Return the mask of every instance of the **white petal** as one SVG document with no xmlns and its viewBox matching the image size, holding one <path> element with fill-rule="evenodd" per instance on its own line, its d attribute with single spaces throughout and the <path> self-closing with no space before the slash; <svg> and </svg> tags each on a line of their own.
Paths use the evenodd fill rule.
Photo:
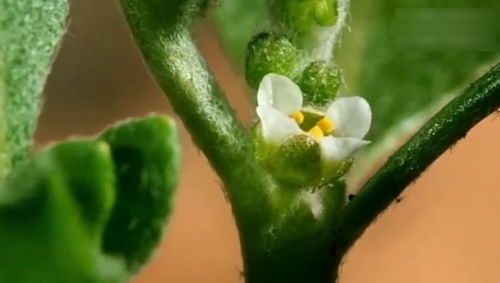
<svg viewBox="0 0 500 283">
<path fill-rule="evenodd" d="M 322 152 L 322 158 L 325 160 L 338 161 L 342 161 L 347 159 L 351 157 L 364 146 L 371 142 L 356 138 L 337 138 L 332 136 L 328 136 L 320 140 L 320 145 Z"/>
<path fill-rule="evenodd" d="M 344 98 L 340 98 L 334 101 L 329 107 L 327 111 L 327 116 L 335 122 L 337 129 L 335 135 L 343 137 L 352 137 L 362 139 L 367 133 L 371 127 L 372 113 L 369 104 L 363 97 L 346 97 Z"/>
<path fill-rule="evenodd" d="M 259 87 L 257 95 L 257 101 L 259 106 L 271 106 L 288 115 L 301 109 L 303 101 L 302 93 L 299 87 L 289 79 L 287 77 L 275 74 L 268 74 L 263 79 Z"/>
<path fill-rule="evenodd" d="M 280 144 L 282 143 L 291 136 L 299 134 L 303 132 L 294 120 L 287 116 L 285 114 L 274 108 L 269 106 L 258 106 L 256 111 L 262 125 L 262 131 L 263 135 L 266 140 Z"/>
</svg>

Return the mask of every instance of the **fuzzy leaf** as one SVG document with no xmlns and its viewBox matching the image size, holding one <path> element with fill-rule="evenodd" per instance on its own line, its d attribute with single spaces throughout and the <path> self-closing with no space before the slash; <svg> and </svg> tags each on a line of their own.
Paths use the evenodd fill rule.
<svg viewBox="0 0 500 283">
<path fill-rule="evenodd" d="M 59 46 L 61 38 L 65 31 L 68 4 L 68 0 L 0 0 L 0 177 L 5 176 L 11 167 L 15 166 L 27 158 L 32 144 L 33 135 L 40 110 L 41 100 L 41 94 L 52 63 Z"/>
<path fill-rule="evenodd" d="M 116 191 L 117 201 L 110 220 L 105 232 L 103 246 L 104 252 L 124 257 L 131 272 L 135 272 L 148 260 L 161 239 L 166 222 L 172 210 L 172 204 L 174 191 L 177 185 L 177 178 L 179 171 L 179 149 L 176 130 L 172 120 L 161 116 L 152 116 L 145 119 L 125 123 L 114 127 L 104 133 L 101 139 L 110 145 L 115 165 L 115 173 L 117 178 Z"/>
<path fill-rule="evenodd" d="M 108 146 L 101 142 L 70 142 L 52 148 L 40 154 L 36 159 L 14 172 L 0 188 L 0 249 L 2 253 L 0 260 L 0 282 L 17 282 L 21 283 L 42 282 L 97 282 L 99 276 L 95 258 L 100 246 L 99 236 L 109 215 L 114 199 L 112 162 Z M 91 217 L 85 212 L 95 207 L 98 211 Z M 89 202 L 84 201 L 83 195 L 92 196 Z M 88 181 L 82 181 L 84 175 Z M 92 202 L 96 202 L 100 205 L 95 206 Z"/>
<path fill-rule="evenodd" d="M 79 140 L 62 143 L 40 153 L 31 161 L 14 170 L 0 187 L 0 249 L 2 253 L 0 260 L 0 282 L 18 282 L 22 283 L 41 282 L 45 283 L 60 282 L 95 282 L 112 283 L 125 282 L 145 263 L 159 243 L 166 221 L 172 210 L 172 199 L 177 182 L 179 163 L 179 150 L 176 130 L 172 120 L 158 116 L 151 116 L 144 119 L 132 120 L 114 127 L 107 131 L 97 140 Z"/>
</svg>

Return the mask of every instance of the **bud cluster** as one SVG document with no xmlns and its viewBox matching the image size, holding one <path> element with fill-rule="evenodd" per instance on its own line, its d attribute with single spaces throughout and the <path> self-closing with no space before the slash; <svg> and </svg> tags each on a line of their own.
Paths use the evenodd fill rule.
<svg viewBox="0 0 500 283">
<path fill-rule="evenodd" d="M 272 73 L 282 75 L 291 79 L 300 87 L 304 94 L 304 100 L 305 104 L 317 107 L 324 107 L 330 102 L 334 100 L 341 85 L 342 79 L 340 69 L 332 63 L 328 63 L 324 61 L 308 61 L 299 49 L 294 46 L 287 36 L 283 35 L 275 35 L 265 32 L 263 32 L 254 37 L 249 43 L 246 60 L 246 78 L 248 83 L 252 88 L 256 89 L 265 75 Z"/>
<path fill-rule="evenodd" d="M 345 8 L 349 0 L 272 0 L 271 12 L 277 22 L 272 32 L 263 32 L 253 37 L 248 45 L 246 60 L 246 81 L 257 92 L 257 102 L 256 113 L 259 119 L 254 127 L 254 144 L 257 158 L 261 164 L 283 188 L 318 188 L 323 184 L 343 177 L 352 165 L 354 154 L 370 142 L 363 140 L 369 129 L 371 121 L 371 111 L 367 102 L 359 97 L 343 98 L 335 99 L 342 83 L 342 75 L 340 69 L 331 61 L 331 55 L 341 30 L 345 23 Z"/>
</svg>

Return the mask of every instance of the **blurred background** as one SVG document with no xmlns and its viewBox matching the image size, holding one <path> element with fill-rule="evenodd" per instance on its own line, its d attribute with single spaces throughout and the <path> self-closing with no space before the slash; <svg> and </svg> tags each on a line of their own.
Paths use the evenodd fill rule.
<svg viewBox="0 0 500 283">
<path fill-rule="evenodd" d="M 401 202 L 392 205 L 366 233 L 347 256 L 341 270 L 341 283 L 394 283 L 407 282 L 500 283 L 500 220 L 500 119 L 498 114 L 487 118 L 470 132 L 466 139 L 461 141 L 443 156 L 416 182 L 405 193 Z M 89 136 L 97 133 L 109 124 L 131 117 L 139 117 L 154 111 L 174 116 L 168 103 L 143 64 L 115 2 L 98 0 L 73 0 L 68 32 L 46 88 L 44 106 L 36 137 L 37 147 L 74 136 Z M 183 167 L 181 183 L 176 199 L 176 209 L 161 248 L 151 262 L 133 282 L 138 283 L 192 282 L 223 283 L 243 282 L 241 274 L 242 267 L 238 238 L 230 207 L 224 197 L 220 183 L 202 154 L 193 145 L 189 136 L 180 123 L 183 145 Z M 246 95 L 247 91 L 244 77 L 233 69 L 210 20 L 205 18 L 196 28 L 200 46 L 225 90 L 231 95 L 230 100 L 244 121 L 249 122 L 253 113 Z"/>
</svg>

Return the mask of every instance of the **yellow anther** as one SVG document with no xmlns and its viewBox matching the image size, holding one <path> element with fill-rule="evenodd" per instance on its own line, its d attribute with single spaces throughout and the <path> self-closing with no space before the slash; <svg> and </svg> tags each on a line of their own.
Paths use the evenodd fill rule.
<svg viewBox="0 0 500 283">
<path fill-rule="evenodd" d="M 324 137 L 324 134 L 322 130 L 319 126 L 315 126 L 309 130 L 308 133 L 314 138 L 318 140 Z"/>
<path fill-rule="evenodd" d="M 289 116 L 293 119 L 299 124 L 302 124 L 303 123 L 305 118 L 303 113 L 301 111 L 297 111 L 293 113 Z"/>
<path fill-rule="evenodd" d="M 324 117 L 324 118 L 317 122 L 316 126 L 318 126 L 322 131 L 325 135 L 328 135 L 335 131 L 336 127 L 335 123 L 329 118 L 328 117 Z"/>
</svg>

